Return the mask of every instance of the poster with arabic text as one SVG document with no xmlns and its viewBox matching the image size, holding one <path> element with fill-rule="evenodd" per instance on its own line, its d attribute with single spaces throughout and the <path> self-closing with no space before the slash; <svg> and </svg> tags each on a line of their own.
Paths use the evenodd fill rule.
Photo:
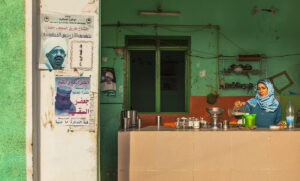
<svg viewBox="0 0 300 181">
<path fill-rule="evenodd" d="M 56 77 L 55 84 L 55 95 L 54 99 L 55 119 L 55 123 L 58 125 L 68 125 L 72 126 L 81 125 L 89 125 L 90 113 L 90 77 Z"/>
<path fill-rule="evenodd" d="M 93 56 L 94 52 L 94 19 L 95 19 L 93 15 L 75 15 L 53 14 L 41 14 L 41 46 L 39 64 L 39 69 L 53 70 L 68 69 L 81 69 L 88 70 L 92 68 Z"/>
</svg>

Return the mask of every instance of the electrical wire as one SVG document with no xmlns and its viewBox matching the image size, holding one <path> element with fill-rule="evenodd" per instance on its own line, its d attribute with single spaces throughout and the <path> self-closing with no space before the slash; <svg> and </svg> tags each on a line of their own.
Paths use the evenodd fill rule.
<svg viewBox="0 0 300 181">
<path fill-rule="evenodd" d="M 202 59 L 214 59 L 218 58 L 216 55 L 216 54 L 205 52 L 201 50 L 195 49 L 191 49 L 192 52 L 198 52 L 203 54 L 212 55 L 214 56 L 212 57 L 206 57 L 198 55 L 194 55 L 190 54 L 189 56 Z M 300 53 L 295 53 L 293 54 L 288 54 L 272 56 L 262 56 L 262 59 L 268 59 L 279 58 L 283 58 L 293 56 L 300 56 Z M 220 34 L 228 41 L 233 45 L 241 50 L 246 53 L 249 52 L 240 46 L 232 40 L 225 35 L 225 34 L 221 32 Z M 118 27 L 118 33 L 121 28 L 122 28 L 137 35 L 149 36 L 149 34 L 145 34 L 131 29 L 125 26 L 123 27 Z M 181 31 L 173 30 L 169 28 L 163 27 L 156 27 L 158 28 L 167 29 L 165 30 L 171 31 L 182 32 L 187 33 L 203 31 L 204 28 L 198 28 L 201 30 L 187 31 Z M 238 59 L 237 58 L 237 56 L 226 56 L 222 55 L 225 59 L 223 60 L 233 60 L 232 58 Z M 168 45 L 172 46 L 177 45 L 160 39 L 156 41 L 158 41 L 162 42 Z M 158 36 L 157 31 L 155 31 L 155 36 Z"/>
<path fill-rule="evenodd" d="M 292 54 L 288 54 L 275 56 L 264 56 L 261 58 L 269 58 L 267 59 L 274 58 L 282 58 L 292 56 L 300 56 L 300 53 L 296 53 Z"/>
<path fill-rule="evenodd" d="M 121 27 L 128 31 L 137 34 L 135 35 L 149 36 L 149 35 L 142 33 L 138 32 L 127 27 Z M 191 51 L 197 52 L 209 55 L 216 56 L 216 54 L 212 53 L 205 52 L 197 49 L 191 49 Z M 169 41 L 165 41 L 161 39 L 155 39 L 155 40 L 165 44 L 168 45 L 172 46 L 176 46 L 176 44 L 168 42 Z M 155 36 L 158 36 L 158 34 L 156 30 L 155 32 Z M 160 28 L 162 27 L 157 27 Z"/>
<path fill-rule="evenodd" d="M 225 35 L 225 34 L 221 32 L 221 35 L 233 45 L 240 49 L 246 53 L 249 52 L 243 48 L 242 48 L 237 44 L 230 39 L 226 36 Z"/>
<path fill-rule="evenodd" d="M 198 32 L 203 31 L 204 28 L 200 29 L 200 30 L 186 31 L 174 30 L 170 28 L 164 27 L 160 27 L 161 29 L 165 29 L 169 31 L 178 32 L 190 33 L 194 32 Z"/>
</svg>

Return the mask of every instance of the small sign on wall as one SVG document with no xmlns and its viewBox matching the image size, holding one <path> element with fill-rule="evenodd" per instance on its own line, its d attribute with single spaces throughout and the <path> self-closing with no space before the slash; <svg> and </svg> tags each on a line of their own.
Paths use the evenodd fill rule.
<svg viewBox="0 0 300 181">
<path fill-rule="evenodd" d="M 92 68 L 93 58 L 93 42 L 91 41 L 72 41 L 71 46 L 71 68 L 82 69 L 86 69 L 84 70 L 90 69 Z"/>
</svg>

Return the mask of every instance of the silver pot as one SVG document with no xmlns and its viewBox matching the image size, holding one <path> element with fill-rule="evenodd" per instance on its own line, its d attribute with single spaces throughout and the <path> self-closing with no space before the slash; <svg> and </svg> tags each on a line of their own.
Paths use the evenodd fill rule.
<svg viewBox="0 0 300 181">
<path fill-rule="evenodd" d="M 138 126 L 138 118 L 137 111 L 133 110 L 123 110 L 122 112 L 121 110 L 121 115 L 120 119 L 121 123 L 120 125 L 121 129 L 124 129 L 124 118 L 127 118 L 127 128 L 137 128 Z"/>
</svg>

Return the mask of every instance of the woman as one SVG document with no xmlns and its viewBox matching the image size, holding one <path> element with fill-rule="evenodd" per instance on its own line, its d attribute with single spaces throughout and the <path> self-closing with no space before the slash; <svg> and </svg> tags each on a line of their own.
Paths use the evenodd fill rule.
<svg viewBox="0 0 300 181">
<path fill-rule="evenodd" d="M 270 125 L 278 125 L 282 126 L 281 119 L 282 119 L 281 106 L 280 104 L 274 96 L 274 89 L 272 84 L 269 79 L 261 79 L 257 82 L 256 89 L 256 97 L 252 98 L 245 103 L 246 102 L 237 101 L 234 103 L 236 107 L 240 107 L 244 105 L 250 108 L 250 112 L 248 113 L 252 114 L 256 114 L 255 123 L 256 121 L 256 126 L 261 128 L 269 128 Z"/>
</svg>

